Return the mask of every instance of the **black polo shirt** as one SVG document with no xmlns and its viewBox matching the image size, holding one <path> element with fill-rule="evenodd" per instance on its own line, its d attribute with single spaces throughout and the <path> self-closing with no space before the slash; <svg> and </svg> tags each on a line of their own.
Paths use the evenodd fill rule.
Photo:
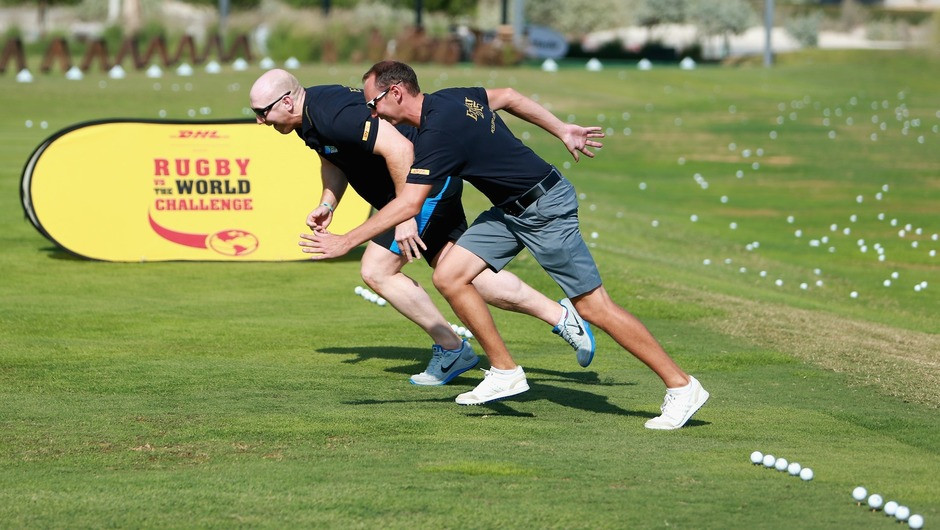
<svg viewBox="0 0 940 530">
<path fill-rule="evenodd" d="M 491 200 L 494 205 L 501 206 L 514 200 L 545 178 L 551 170 L 551 166 L 515 137 L 499 116 L 489 108 L 485 88 L 449 88 L 425 95 L 415 147 L 415 159 L 408 178 L 409 183 L 430 184 L 450 176 L 458 176 L 469 182 Z"/>
<path fill-rule="evenodd" d="M 343 171 L 351 187 L 373 207 L 379 210 L 395 197 L 395 189 L 384 158 L 373 153 L 378 129 L 378 118 L 371 117 L 361 89 L 337 85 L 323 85 L 307 88 L 303 110 L 302 125 L 296 132 L 306 145 Z M 416 128 L 406 125 L 399 125 L 396 129 L 413 142 L 417 133 Z"/>
</svg>

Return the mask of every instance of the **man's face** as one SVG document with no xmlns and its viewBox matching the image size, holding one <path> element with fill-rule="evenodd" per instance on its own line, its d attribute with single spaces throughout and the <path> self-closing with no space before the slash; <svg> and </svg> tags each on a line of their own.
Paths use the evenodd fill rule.
<svg viewBox="0 0 940 530">
<path fill-rule="evenodd" d="M 290 121 L 292 117 L 291 112 L 294 102 L 288 91 L 287 93 L 271 94 L 264 93 L 256 97 L 252 97 L 250 102 L 252 109 L 255 113 L 257 123 L 272 126 L 276 130 L 282 134 L 289 134 L 294 128 Z"/>
<path fill-rule="evenodd" d="M 401 92 L 401 87 L 398 85 L 394 85 L 382 90 L 378 90 L 375 84 L 375 76 L 370 76 L 364 83 L 363 93 L 372 116 L 384 119 L 393 125 L 397 125 L 401 121 L 401 117 L 398 115 L 401 108 L 399 104 Z"/>
</svg>

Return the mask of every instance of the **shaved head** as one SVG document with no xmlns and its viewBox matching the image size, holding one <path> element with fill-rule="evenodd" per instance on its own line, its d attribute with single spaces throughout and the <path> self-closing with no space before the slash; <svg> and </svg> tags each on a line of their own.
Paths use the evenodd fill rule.
<svg viewBox="0 0 940 530">
<path fill-rule="evenodd" d="M 278 96 L 286 92 L 290 92 L 291 96 L 296 98 L 299 93 L 303 88 L 297 78 L 287 71 L 280 69 L 273 69 L 264 73 L 256 80 L 251 89 L 249 95 L 250 101 L 252 106 L 256 107 L 265 105 Z"/>
<path fill-rule="evenodd" d="M 302 112 L 306 95 L 306 91 L 295 76 L 283 69 L 272 69 L 261 75 L 252 86 L 249 93 L 250 105 L 256 114 L 257 123 L 271 126 L 282 134 L 287 134 L 302 126 Z"/>
</svg>

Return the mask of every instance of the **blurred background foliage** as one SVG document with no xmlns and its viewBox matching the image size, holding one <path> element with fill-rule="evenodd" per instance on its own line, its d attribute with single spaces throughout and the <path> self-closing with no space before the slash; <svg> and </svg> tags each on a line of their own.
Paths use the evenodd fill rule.
<svg viewBox="0 0 940 530">
<path fill-rule="evenodd" d="M 113 51 L 129 36 L 142 43 L 160 35 L 171 43 L 188 34 L 201 44 L 219 33 L 227 43 L 233 34 L 250 35 L 253 50 L 279 60 L 293 56 L 302 61 L 317 60 L 359 61 L 373 57 L 380 46 L 392 54 L 398 45 L 408 45 L 418 21 L 413 0 L 228 0 L 227 17 L 221 17 L 219 0 L 0 0 L 0 31 L 7 37 L 21 38 L 30 54 L 45 49 L 53 38 L 70 38 L 72 54 L 81 54 L 86 40 L 102 38 Z M 724 57 L 730 53 L 730 38 L 762 23 L 765 0 L 528 0 L 524 2 L 524 23 L 552 28 L 568 41 L 572 57 L 594 56 L 609 59 L 631 59 L 642 56 L 667 60 L 689 56 L 700 59 L 705 39 L 720 39 Z M 803 47 L 817 46 L 821 31 L 862 32 L 866 38 L 937 48 L 940 43 L 940 12 L 923 9 L 887 9 L 881 2 L 862 0 L 775 0 L 774 22 Z M 469 49 L 483 42 L 493 42 L 502 22 L 513 23 L 515 0 L 422 0 L 420 39 L 459 39 L 464 49 L 462 60 L 469 60 Z M 665 42 L 666 33 L 679 25 L 693 28 L 696 41 L 679 49 Z M 645 29 L 645 43 L 630 48 L 619 31 L 628 26 Z M 129 5 L 137 20 L 127 22 Z"/>
</svg>

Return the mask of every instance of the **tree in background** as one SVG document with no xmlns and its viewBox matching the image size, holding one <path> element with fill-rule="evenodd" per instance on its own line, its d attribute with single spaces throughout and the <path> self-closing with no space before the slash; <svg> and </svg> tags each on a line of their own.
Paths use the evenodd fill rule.
<svg viewBox="0 0 940 530">
<path fill-rule="evenodd" d="M 648 40 L 652 40 L 652 31 L 655 26 L 673 23 L 681 23 L 686 20 L 687 4 L 687 0 L 643 0 L 639 6 L 637 14 L 638 23 L 647 28 L 649 37 Z"/>
<path fill-rule="evenodd" d="M 78 5 L 82 0 L 3 0 L 2 4 L 17 5 L 37 4 L 37 22 L 40 36 L 44 36 L 46 28 L 46 13 L 48 8 L 57 5 Z"/>
<path fill-rule="evenodd" d="M 722 57 L 727 57 L 730 52 L 730 36 L 741 34 L 756 21 L 757 16 L 751 4 L 745 0 L 693 0 L 688 7 L 688 18 L 695 24 L 701 34 L 705 36 L 722 36 Z"/>
<path fill-rule="evenodd" d="M 593 31 L 617 28 L 630 25 L 633 20 L 634 7 L 635 1 L 625 0 L 529 0 L 525 6 L 526 21 L 531 24 L 549 27 L 569 36 L 582 36 Z"/>
</svg>

